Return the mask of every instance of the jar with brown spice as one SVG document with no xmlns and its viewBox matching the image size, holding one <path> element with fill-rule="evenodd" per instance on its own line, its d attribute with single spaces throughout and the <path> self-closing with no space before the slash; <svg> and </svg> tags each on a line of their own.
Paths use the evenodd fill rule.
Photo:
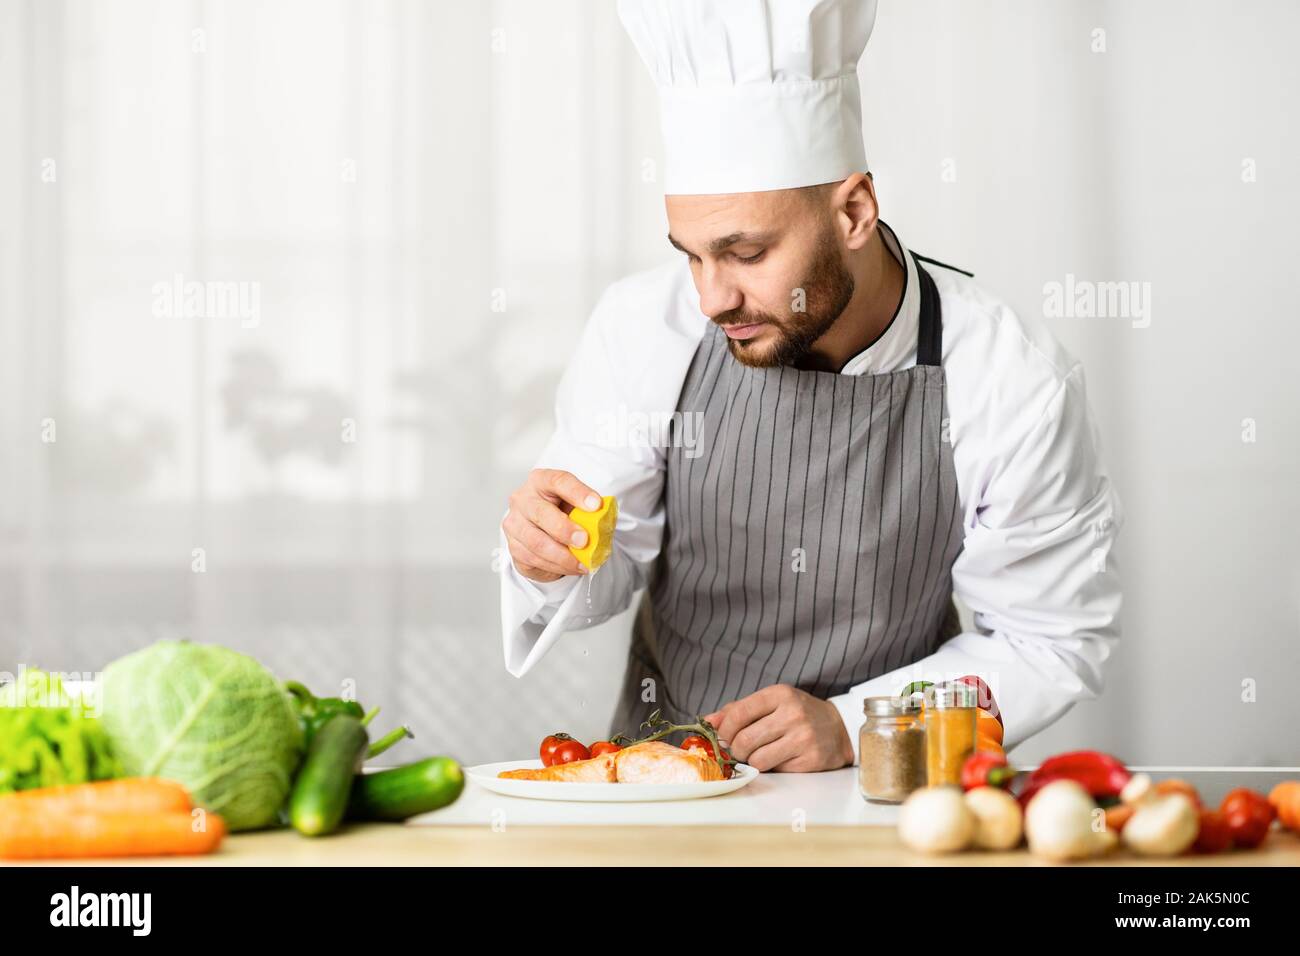
<svg viewBox="0 0 1300 956">
<path fill-rule="evenodd" d="M 899 804 L 913 791 L 926 786 L 926 739 L 924 727 L 920 721 L 921 709 L 920 702 L 907 698 L 887 696 L 865 698 L 864 711 L 866 718 L 859 733 L 859 751 L 860 757 L 859 788 L 863 798 L 870 802 Z"/>
</svg>

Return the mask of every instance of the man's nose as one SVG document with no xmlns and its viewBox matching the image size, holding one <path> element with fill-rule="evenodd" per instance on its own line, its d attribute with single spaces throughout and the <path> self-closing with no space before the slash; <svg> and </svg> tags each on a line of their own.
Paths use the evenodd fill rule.
<svg viewBox="0 0 1300 956">
<path fill-rule="evenodd" d="M 712 319 L 741 307 L 744 299 L 739 289 L 719 270 L 706 265 L 701 266 L 697 283 L 697 289 L 700 295 L 701 311 Z"/>
</svg>

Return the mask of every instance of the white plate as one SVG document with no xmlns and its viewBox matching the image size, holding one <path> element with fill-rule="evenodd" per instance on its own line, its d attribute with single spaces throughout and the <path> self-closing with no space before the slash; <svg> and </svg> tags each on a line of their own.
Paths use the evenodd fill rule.
<svg viewBox="0 0 1300 956">
<path fill-rule="evenodd" d="M 530 761 L 509 761 L 466 767 L 465 772 L 469 778 L 486 789 L 504 795 L 533 799 L 588 802 L 652 802 L 694 799 L 717 796 L 738 790 L 753 781 L 760 773 L 746 764 L 735 764 L 733 776 L 727 780 L 677 784 L 587 783 L 525 780 L 497 777 L 498 773 L 505 770 L 542 768 L 542 761 L 535 759 Z"/>
</svg>

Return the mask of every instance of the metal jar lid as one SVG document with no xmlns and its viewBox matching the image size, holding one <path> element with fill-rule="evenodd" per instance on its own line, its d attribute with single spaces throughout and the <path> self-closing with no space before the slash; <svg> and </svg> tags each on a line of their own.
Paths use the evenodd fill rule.
<svg viewBox="0 0 1300 956">
<path fill-rule="evenodd" d="M 927 688 L 927 703 L 935 709 L 974 708 L 978 706 L 978 688 L 969 684 L 959 683 L 948 683 Z"/>
<path fill-rule="evenodd" d="M 865 715 L 880 717 L 898 717 L 915 715 L 921 713 L 921 702 L 917 699 L 894 696 L 871 696 L 864 699 L 863 709 Z"/>
</svg>

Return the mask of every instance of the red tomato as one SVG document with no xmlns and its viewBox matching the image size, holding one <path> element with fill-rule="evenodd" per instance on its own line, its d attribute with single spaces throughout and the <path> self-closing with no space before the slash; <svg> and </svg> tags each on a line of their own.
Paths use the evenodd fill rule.
<svg viewBox="0 0 1300 956">
<path fill-rule="evenodd" d="M 590 748 L 590 756 L 594 758 L 602 754 L 617 752 L 623 748 L 609 741 L 599 741 L 592 744 Z"/>
<path fill-rule="evenodd" d="M 1233 838 L 1231 830 L 1223 814 L 1218 811 L 1201 809 L 1200 814 L 1200 826 L 1193 850 L 1202 853 L 1218 853 L 1231 846 Z"/>
<path fill-rule="evenodd" d="M 577 740 L 569 739 L 561 741 L 552 755 L 552 767 L 576 761 L 589 759 L 591 755 L 587 747 Z"/>
<path fill-rule="evenodd" d="M 1266 837 L 1276 813 L 1264 796 L 1247 788 L 1236 788 L 1226 795 L 1220 809 L 1236 845 L 1249 848 L 1257 847 Z"/>
<path fill-rule="evenodd" d="M 554 754 L 556 750 L 562 743 L 573 739 L 568 734 L 562 733 L 549 735 L 542 741 L 539 751 L 540 758 L 543 766 L 551 766 L 554 762 Z"/>
</svg>

